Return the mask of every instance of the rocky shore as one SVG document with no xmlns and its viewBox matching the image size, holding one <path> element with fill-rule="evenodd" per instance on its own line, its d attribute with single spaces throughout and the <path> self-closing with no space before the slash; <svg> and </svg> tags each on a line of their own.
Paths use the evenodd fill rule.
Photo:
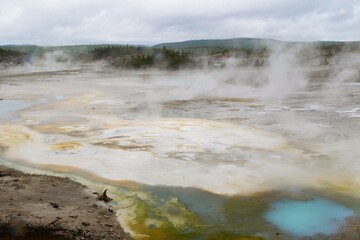
<svg viewBox="0 0 360 240">
<path fill-rule="evenodd" d="M 116 218 L 115 213 L 111 206 L 98 199 L 98 195 L 83 185 L 66 178 L 43 175 L 26 174 L 19 171 L 2 166 L 0 166 L 0 239 L 94 239 L 92 240 L 122 239 L 126 240 L 131 238 L 122 228 Z"/>
</svg>

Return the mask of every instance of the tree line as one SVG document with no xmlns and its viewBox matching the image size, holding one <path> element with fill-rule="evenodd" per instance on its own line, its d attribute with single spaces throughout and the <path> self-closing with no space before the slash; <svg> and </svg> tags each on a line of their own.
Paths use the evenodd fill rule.
<svg viewBox="0 0 360 240">
<path fill-rule="evenodd" d="M 15 64 L 13 65 L 23 64 L 26 58 L 26 54 L 13 50 L 8 49 L 0 48 L 0 64 L 11 65 Z"/>
<path fill-rule="evenodd" d="M 96 48 L 91 52 L 94 59 L 97 60 L 106 60 L 111 66 L 118 67 L 131 68 L 138 69 L 145 68 L 156 67 L 164 69 L 177 69 L 185 67 L 191 67 L 193 62 L 190 52 L 168 49 L 164 47 L 161 49 L 144 47 L 136 46 L 127 46 L 109 46 Z"/>
</svg>

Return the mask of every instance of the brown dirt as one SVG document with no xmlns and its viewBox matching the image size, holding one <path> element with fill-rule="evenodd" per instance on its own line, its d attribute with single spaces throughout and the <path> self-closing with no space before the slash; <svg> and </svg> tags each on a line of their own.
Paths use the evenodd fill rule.
<svg viewBox="0 0 360 240">
<path fill-rule="evenodd" d="M 97 240 L 118 239 L 132 239 L 123 230 L 116 218 L 114 210 L 108 205 L 96 199 L 98 195 L 83 185 L 66 178 L 43 175 L 38 175 L 26 174 L 0 165 L 0 239 L 92 239 Z"/>
</svg>

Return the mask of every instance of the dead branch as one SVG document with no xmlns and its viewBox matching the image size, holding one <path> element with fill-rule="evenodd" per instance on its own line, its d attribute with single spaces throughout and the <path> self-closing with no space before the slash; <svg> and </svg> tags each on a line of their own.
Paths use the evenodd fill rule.
<svg viewBox="0 0 360 240">
<path fill-rule="evenodd" d="M 106 203 L 110 202 L 111 200 L 112 202 L 112 198 L 108 197 L 107 194 L 107 190 L 109 189 L 105 189 L 102 195 L 100 195 L 96 198 L 98 199 L 96 200 L 103 201 Z"/>
</svg>

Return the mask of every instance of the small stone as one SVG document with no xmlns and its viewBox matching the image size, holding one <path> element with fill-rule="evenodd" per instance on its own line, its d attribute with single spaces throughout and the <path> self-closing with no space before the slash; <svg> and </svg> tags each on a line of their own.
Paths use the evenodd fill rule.
<svg viewBox="0 0 360 240">
<path fill-rule="evenodd" d="M 85 226 L 89 226 L 91 224 L 87 222 L 82 222 L 82 225 Z"/>
<path fill-rule="evenodd" d="M 50 203 L 53 207 L 57 209 L 58 207 L 59 209 L 59 205 L 57 203 L 51 202 Z"/>
</svg>

